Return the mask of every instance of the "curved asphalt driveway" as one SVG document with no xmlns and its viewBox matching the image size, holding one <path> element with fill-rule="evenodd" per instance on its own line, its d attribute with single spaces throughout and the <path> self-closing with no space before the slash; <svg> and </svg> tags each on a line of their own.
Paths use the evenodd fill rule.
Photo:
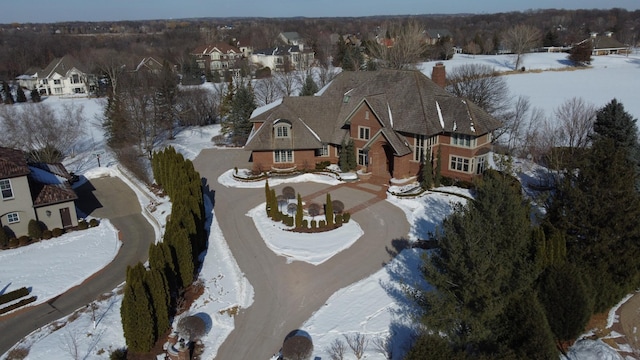
<svg viewBox="0 0 640 360">
<path fill-rule="evenodd" d="M 193 163 L 201 175 L 207 179 L 209 188 L 215 192 L 214 199 L 215 213 L 226 240 L 240 268 L 253 286 L 255 295 L 253 304 L 235 317 L 235 329 L 219 349 L 216 359 L 267 359 L 279 350 L 286 334 L 300 327 L 336 291 L 377 271 L 392 258 L 387 250 L 392 247 L 392 240 L 406 238 L 410 227 L 402 210 L 383 200 L 354 214 L 352 218 L 359 223 L 365 233 L 355 244 L 318 266 L 302 262 L 287 263 L 284 257 L 278 256 L 268 249 L 258 233 L 251 219 L 245 215 L 249 210 L 264 201 L 264 189 L 248 189 L 226 188 L 217 182 L 218 175 L 235 166 L 250 168 L 250 164 L 246 163 L 249 153 L 243 150 L 203 150 Z M 367 199 L 371 195 L 351 189 L 338 197 L 332 194 L 332 198 L 343 201 L 347 209 Z M 320 183 L 295 184 L 296 191 L 304 196 L 328 187 Z"/>
<path fill-rule="evenodd" d="M 120 250 L 112 262 L 81 284 L 52 299 L 47 302 L 34 307 L 28 307 L 18 312 L 0 317 L 0 354 L 4 353 L 20 340 L 33 331 L 71 313 L 95 300 L 99 295 L 111 291 L 125 281 L 126 266 L 147 260 L 149 246 L 155 239 L 154 230 L 141 213 L 141 209 L 135 194 L 126 184 L 116 177 L 106 177 L 92 180 L 75 191 L 79 194 L 78 207 L 89 215 L 101 218 L 108 218 L 120 232 L 122 243 Z"/>
</svg>

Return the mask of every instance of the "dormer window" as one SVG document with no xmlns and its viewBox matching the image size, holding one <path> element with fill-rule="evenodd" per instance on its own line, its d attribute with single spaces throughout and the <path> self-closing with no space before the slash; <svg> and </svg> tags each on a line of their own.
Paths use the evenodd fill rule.
<svg viewBox="0 0 640 360">
<path fill-rule="evenodd" d="M 291 135 L 291 124 L 287 121 L 278 120 L 274 125 L 274 130 L 276 139 L 277 138 L 289 138 Z"/>
</svg>

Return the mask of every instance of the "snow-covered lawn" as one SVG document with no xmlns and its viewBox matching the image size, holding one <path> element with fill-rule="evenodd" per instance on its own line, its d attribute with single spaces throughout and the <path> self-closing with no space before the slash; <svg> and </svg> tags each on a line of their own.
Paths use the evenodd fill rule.
<svg viewBox="0 0 640 360">
<path fill-rule="evenodd" d="M 313 336 L 316 357 L 328 358 L 327 348 L 333 340 L 358 331 L 372 339 L 391 336 L 395 347 L 402 346 L 410 329 L 409 318 L 413 305 L 404 298 L 401 284 L 422 283 L 417 271 L 422 250 L 404 250 L 399 256 L 375 274 L 335 293 L 302 327 Z M 113 258 L 117 249 L 117 241 L 107 221 L 98 228 L 75 233 L 24 248 L 0 252 L 0 293 L 23 286 L 31 286 L 41 302 L 79 283 Z M 599 107 L 616 97 L 634 117 L 640 117 L 640 105 L 636 94 L 640 93 L 640 70 L 640 56 L 636 54 L 627 57 L 619 56 L 595 57 L 592 68 L 583 70 L 517 74 L 505 76 L 514 97 L 521 94 L 530 97 L 532 106 L 542 109 L 551 117 L 555 108 L 568 98 L 581 97 Z M 70 317 L 65 327 L 49 326 L 35 332 L 17 346 L 30 347 L 29 359 L 53 359 L 68 358 L 74 347 L 83 359 L 107 359 L 109 351 L 124 346 L 119 312 L 121 297 L 114 288 L 114 295 Z M 203 358 L 213 358 L 220 345 L 233 328 L 233 319 L 223 310 L 251 306 L 254 291 L 235 262 L 217 223 L 214 210 L 207 204 L 211 216 L 209 244 L 211 248 L 207 253 L 200 276 L 205 285 L 205 293 L 193 306 L 189 313 L 207 313 L 211 318 L 211 328 L 204 340 L 206 352 Z M 49 97 L 44 102 L 56 107 L 68 101 L 82 105 L 87 118 L 86 136 L 76 144 L 73 155 L 64 162 L 69 170 L 88 177 L 102 175 L 119 176 L 115 168 L 117 162 L 105 146 L 102 130 L 95 119 L 101 112 L 101 100 L 76 98 L 64 99 Z M 412 227 L 408 236 L 413 240 L 427 238 L 451 210 L 453 203 L 465 201 L 462 197 L 450 194 L 431 193 L 412 199 L 401 199 L 389 196 L 388 200 L 403 209 Z M 214 147 L 210 139 L 219 132 L 219 125 L 181 131 L 171 143 L 185 158 L 194 159 L 202 149 Z M 566 68 L 565 54 L 532 54 L 525 57 L 524 67 L 529 70 Z M 450 69 L 468 62 L 482 62 L 507 71 L 512 60 L 507 56 L 457 56 L 444 64 Z M 290 244 L 273 245 L 268 235 L 263 235 L 268 243 L 294 260 L 309 261 L 301 252 L 293 251 Z M 143 207 L 153 202 L 168 209 L 170 205 L 152 197 L 139 186 L 131 184 Z M 578 350 L 586 348 L 586 353 L 601 354 L 612 350 L 602 343 L 581 342 Z M 263 187 L 264 183 L 240 183 L 233 181 L 230 170 L 217 181 L 226 186 Z M 328 177 L 312 178 L 306 176 L 285 181 L 315 181 L 333 184 L 337 181 Z M 366 353 L 367 359 L 386 359 L 371 344 Z M 80 250 L 89 248 L 97 239 L 104 249 L 78 254 Z M 49 258 L 70 256 L 73 261 L 51 263 Z M 157 211 L 152 214 L 161 229 L 164 224 Z M 425 63 L 422 68 L 429 76 L 433 63 Z M 254 216 L 254 223 L 264 231 L 267 227 Z M 445 190 L 469 195 L 462 190 L 451 188 Z M 332 254 L 340 249 L 326 249 L 325 254 Z M 44 253 L 40 251 L 40 246 L 49 246 Z M 74 279 L 63 284 L 61 278 Z M 21 264 L 10 263 L 19 257 Z M 52 274 L 54 278 L 45 278 L 43 274 Z M 574 358 L 586 358 L 585 352 Z M 81 242 L 82 246 L 64 245 Z M 98 169 L 98 153 L 102 168 Z M 357 232 L 362 230 L 353 228 L 354 237 Z M 78 259 L 87 261 L 83 266 Z"/>
</svg>

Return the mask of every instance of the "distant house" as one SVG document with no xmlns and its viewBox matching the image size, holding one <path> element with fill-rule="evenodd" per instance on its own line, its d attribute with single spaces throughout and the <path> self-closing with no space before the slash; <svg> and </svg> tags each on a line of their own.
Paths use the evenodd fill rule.
<svg viewBox="0 0 640 360">
<path fill-rule="evenodd" d="M 276 169 L 309 169 L 321 162 L 337 163 L 344 144 L 352 140 L 359 170 L 384 179 L 409 179 L 417 177 L 424 161 L 431 161 L 435 167 L 439 154 L 442 166 L 441 175 L 467 181 L 482 173 L 488 165 L 493 131 L 501 126 L 500 122 L 471 102 L 454 96 L 444 90 L 446 76 L 444 66 L 440 63 L 433 68 L 432 80 L 417 71 L 386 70 L 367 72 L 343 72 L 314 96 L 286 97 L 277 102 L 255 110 L 251 118 L 254 127 L 244 148 L 250 152 L 254 170 L 261 171 Z"/>
<path fill-rule="evenodd" d="M 287 45 L 302 45 L 305 43 L 304 42 L 301 36 L 296 32 L 281 32 L 278 36 L 278 40 Z"/>
<path fill-rule="evenodd" d="M 442 39 L 446 37 L 448 37 L 450 41 L 453 41 L 453 36 L 449 30 L 445 29 L 427 29 L 424 33 L 426 45 L 435 45 Z"/>
<path fill-rule="evenodd" d="M 37 88 L 38 84 L 38 80 L 37 76 L 39 72 L 43 70 L 33 67 L 28 69 L 25 73 L 16 77 L 18 84 L 23 88 L 30 90 Z"/>
<path fill-rule="evenodd" d="M 590 37 L 576 44 L 577 45 L 583 44 L 586 42 L 591 42 L 592 50 L 592 55 L 596 56 L 600 55 L 621 54 L 625 54 L 629 52 L 629 46 L 624 44 L 623 44 L 613 37 L 613 32 L 607 32 L 603 34 L 605 35 L 600 35 L 594 32 L 595 33 L 591 33 Z"/>
<path fill-rule="evenodd" d="M 36 71 L 32 76 L 36 78 L 36 87 L 42 95 L 68 95 L 87 94 L 91 93 L 95 86 L 94 77 L 84 70 L 72 56 L 67 55 L 63 57 L 54 59 L 45 69 Z M 20 85 L 31 85 L 34 83 L 24 83 L 19 81 Z M 30 86 L 23 86 L 28 88 Z"/>
<path fill-rule="evenodd" d="M 49 229 L 74 227 L 78 224 L 75 206 L 76 195 L 68 183 L 70 176 L 62 164 L 32 164 L 27 162 L 24 152 L 14 149 L 0 147 L 0 188 L 1 192 L 0 207 L 0 226 L 17 237 L 28 234 L 28 224 L 30 220 L 36 220 L 42 222 Z"/>
<path fill-rule="evenodd" d="M 294 46 L 284 46 L 254 51 L 250 57 L 251 63 L 258 67 L 262 68 L 267 67 L 274 71 L 304 70 L 309 68 L 314 63 L 315 55 L 313 51 L 309 49 L 305 49 L 303 45 L 296 45 Z"/>
<path fill-rule="evenodd" d="M 140 63 L 136 66 L 135 71 L 148 71 L 155 74 L 161 73 L 163 69 L 163 64 L 159 61 L 152 57 L 146 57 L 142 59 Z"/>
<path fill-rule="evenodd" d="M 240 71 L 240 62 L 243 58 L 243 52 L 237 47 L 224 43 L 215 43 L 217 44 L 202 45 L 190 53 L 194 56 L 199 68 L 203 70 L 207 74 L 211 74 L 214 72 L 218 72 L 221 76 L 225 71 L 229 71 L 235 75 L 239 75 Z"/>
</svg>

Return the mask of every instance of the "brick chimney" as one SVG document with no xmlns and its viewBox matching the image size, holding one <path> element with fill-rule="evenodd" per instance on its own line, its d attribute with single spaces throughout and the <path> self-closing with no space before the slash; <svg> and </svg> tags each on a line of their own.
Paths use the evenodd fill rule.
<svg viewBox="0 0 640 360">
<path fill-rule="evenodd" d="M 446 73 L 444 64 L 441 62 L 437 62 L 439 63 L 436 63 L 432 70 L 431 80 L 438 85 L 443 88 L 447 87 L 446 86 Z"/>
</svg>

